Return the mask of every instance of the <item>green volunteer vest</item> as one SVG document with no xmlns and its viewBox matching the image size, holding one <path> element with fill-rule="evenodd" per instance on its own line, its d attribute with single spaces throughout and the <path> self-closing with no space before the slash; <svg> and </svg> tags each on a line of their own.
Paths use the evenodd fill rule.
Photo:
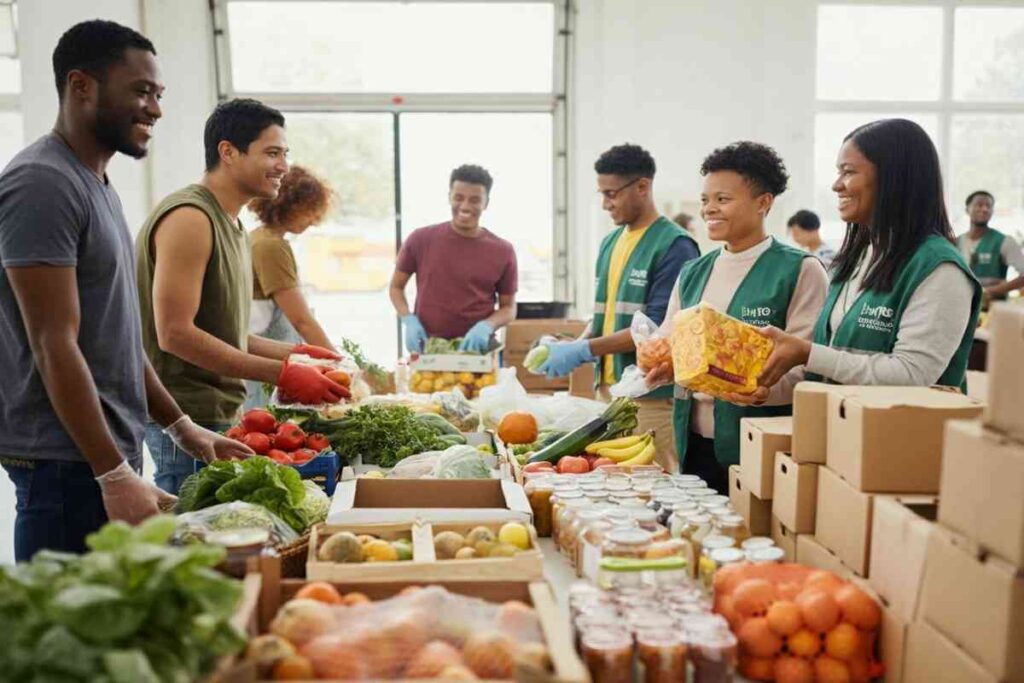
<svg viewBox="0 0 1024 683">
<path fill-rule="evenodd" d="M 149 216 L 136 241 L 137 274 L 145 351 L 158 376 L 185 413 L 198 422 L 233 422 L 246 396 L 246 387 L 242 379 L 222 377 L 162 350 L 158 344 L 154 320 L 152 291 L 155 265 L 151 243 L 153 231 L 168 213 L 177 208 L 191 206 L 203 211 L 210 220 L 213 239 L 212 250 L 203 279 L 200 304 L 194 321 L 197 327 L 235 348 L 246 351 L 253 281 L 249 238 L 244 228 L 223 210 L 212 193 L 201 185 L 193 184 L 165 198 Z"/>
<path fill-rule="evenodd" d="M 620 280 L 616 298 L 614 327 L 616 331 L 630 328 L 634 313 L 645 311 L 653 274 L 665 253 L 676 240 L 682 238 L 697 244 L 680 226 L 661 215 L 647 230 L 631 254 Z M 608 275 L 612 253 L 619 237 L 626 228 L 622 226 L 606 236 L 601 245 L 596 266 L 596 289 L 593 320 L 591 328 L 595 335 L 601 335 L 604 328 L 608 285 Z M 613 355 L 615 379 L 620 379 L 624 368 L 636 363 L 636 354 L 632 352 Z M 664 387 L 647 394 L 643 398 L 671 398 L 671 387 Z M 595 387 L 599 385 L 603 376 L 604 356 L 597 358 L 595 374 Z"/>
<path fill-rule="evenodd" d="M 760 326 L 772 325 L 781 329 L 785 328 L 790 301 L 799 278 L 803 258 L 815 258 L 809 253 L 784 245 L 772 238 L 772 244 L 757 260 L 733 296 L 726 313 L 749 324 Z M 739 406 L 716 399 L 714 403 L 715 432 L 714 439 L 716 456 L 720 464 L 726 467 L 739 462 L 740 419 L 746 417 L 766 417 L 791 415 L 792 405 L 752 407 Z M 685 309 L 699 303 L 721 248 L 685 265 L 680 274 L 679 285 L 681 307 Z M 692 398 L 678 398 L 674 401 L 673 412 L 676 447 L 680 465 L 684 462 L 688 444 Z"/>
<path fill-rule="evenodd" d="M 917 250 L 899 274 L 891 290 L 887 292 L 863 290 L 848 311 L 837 330 L 831 330 L 830 319 L 844 283 L 833 281 L 814 331 L 814 343 L 863 352 L 892 353 L 899 331 L 902 314 L 918 286 L 942 263 L 955 263 L 970 278 L 974 286 L 970 321 L 958 347 L 938 381 L 940 385 L 958 387 L 966 393 L 966 366 L 980 307 L 981 287 L 956 248 L 941 236 L 931 235 Z"/>
<path fill-rule="evenodd" d="M 1006 280 L 1008 267 L 1002 258 L 1001 249 L 1006 236 L 998 230 L 988 228 L 976 246 L 975 250 L 970 259 L 970 269 L 978 279 L 983 281 Z M 958 240 L 960 244 L 967 240 L 967 234 L 961 236 Z"/>
</svg>

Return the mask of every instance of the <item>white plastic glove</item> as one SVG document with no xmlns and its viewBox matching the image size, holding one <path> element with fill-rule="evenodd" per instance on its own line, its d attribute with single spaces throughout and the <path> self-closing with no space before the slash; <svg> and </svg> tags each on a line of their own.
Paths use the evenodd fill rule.
<svg viewBox="0 0 1024 683">
<path fill-rule="evenodd" d="M 176 446 L 187 453 L 192 457 L 208 464 L 216 460 L 226 460 L 247 458 L 255 454 L 251 448 L 233 439 L 228 438 L 194 423 L 188 415 L 183 416 L 162 431 L 173 440 Z"/>
<path fill-rule="evenodd" d="M 119 520 L 135 525 L 149 517 L 172 510 L 177 501 L 177 497 L 163 491 L 137 474 L 126 461 L 122 461 L 117 467 L 95 478 L 100 488 L 105 509 L 109 520 Z"/>
</svg>

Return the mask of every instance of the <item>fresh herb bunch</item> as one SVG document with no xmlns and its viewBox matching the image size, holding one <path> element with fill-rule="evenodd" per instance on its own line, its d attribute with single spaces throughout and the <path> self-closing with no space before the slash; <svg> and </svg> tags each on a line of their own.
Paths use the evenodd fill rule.
<svg viewBox="0 0 1024 683">
<path fill-rule="evenodd" d="M 389 380 L 390 374 L 382 367 L 367 359 L 361 347 L 355 342 L 344 337 L 341 342 L 342 350 L 352 358 L 353 362 L 364 372 L 365 372 L 373 384 L 384 384 Z"/>
<path fill-rule="evenodd" d="M 351 463 L 359 456 L 363 456 L 364 462 L 371 461 L 382 467 L 392 467 L 404 458 L 426 451 L 446 449 L 450 444 L 441 438 L 440 430 L 429 422 L 418 419 L 415 413 L 405 406 L 377 404 L 372 403 L 347 412 L 344 417 L 339 419 L 330 437 L 339 455 Z"/>
<path fill-rule="evenodd" d="M 241 583 L 212 569 L 224 559 L 225 549 L 201 544 L 175 548 L 166 545 L 175 529 L 174 517 L 159 515 L 133 528 L 121 522 L 110 523 L 86 539 L 91 552 L 81 555 L 41 550 L 29 563 L 0 567 L 0 629 L 5 643 L 0 649 L 0 680 L 126 683 L 153 683 L 201 680 L 219 657 L 242 650 L 246 637 L 229 621 L 241 598 Z"/>
</svg>

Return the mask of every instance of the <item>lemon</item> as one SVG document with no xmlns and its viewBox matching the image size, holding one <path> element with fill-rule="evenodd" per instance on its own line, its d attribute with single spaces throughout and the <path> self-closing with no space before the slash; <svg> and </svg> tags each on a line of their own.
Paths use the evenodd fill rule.
<svg viewBox="0 0 1024 683">
<path fill-rule="evenodd" d="M 514 522 L 510 522 L 503 525 L 499 531 L 498 538 L 499 543 L 512 545 L 522 550 L 527 550 L 531 547 L 529 532 L 525 525 Z"/>
<path fill-rule="evenodd" d="M 397 561 L 399 558 L 399 552 L 394 546 L 386 541 L 380 540 L 374 540 L 363 545 L 363 553 L 366 561 L 371 562 Z"/>
</svg>

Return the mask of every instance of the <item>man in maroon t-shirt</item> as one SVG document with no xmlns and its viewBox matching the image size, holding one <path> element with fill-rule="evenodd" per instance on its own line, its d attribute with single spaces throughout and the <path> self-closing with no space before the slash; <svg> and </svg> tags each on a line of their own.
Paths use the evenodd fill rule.
<svg viewBox="0 0 1024 683">
<path fill-rule="evenodd" d="M 391 300 L 404 325 L 406 349 L 410 352 L 422 352 L 427 337 L 464 338 L 460 350 L 482 352 L 488 349 L 495 331 L 515 319 L 515 294 L 518 286 L 517 263 L 513 245 L 480 226 L 480 218 L 487 205 L 493 181 L 489 173 L 480 166 L 464 165 L 455 169 L 450 176 L 451 221 L 416 229 L 402 245 L 390 286 Z M 405 294 L 405 287 L 414 272 L 418 281 L 415 311 L 411 313 Z"/>
</svg>

